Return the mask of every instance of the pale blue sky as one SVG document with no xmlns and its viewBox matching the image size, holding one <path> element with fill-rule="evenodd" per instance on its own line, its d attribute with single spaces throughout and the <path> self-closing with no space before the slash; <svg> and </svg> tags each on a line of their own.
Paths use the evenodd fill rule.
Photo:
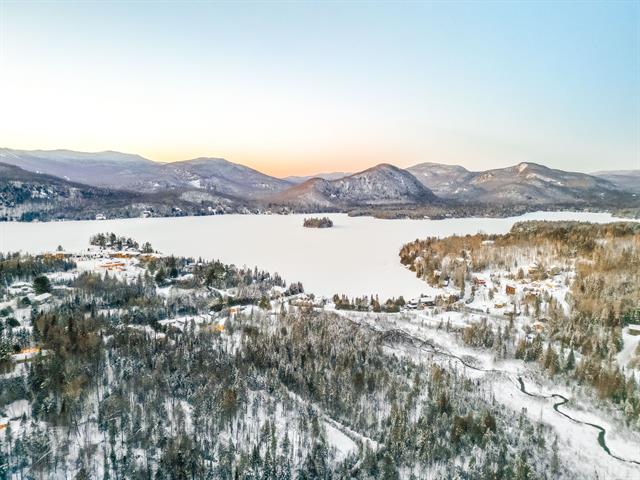
<svg viewBox="0 0 640 480">
<path fill-rule="evenodd" d="M 275 174 L 305 174 L 330 170 L 358 170 L 383 161 L 406 167 L 423 161 L 461 164 L 473 170 L 533 161 L 559 168 L 583 171 L 640 167 L 640 4 L 636 2 L 374 2 L 295 3 L 135 2 L 0 2 L 0 146 L 19 148 L 67 148 L 92 151 L 109 149 L 138 153 L 155 160 L 175 160 L 203 156 L 220 156 Z"/>
</svg>

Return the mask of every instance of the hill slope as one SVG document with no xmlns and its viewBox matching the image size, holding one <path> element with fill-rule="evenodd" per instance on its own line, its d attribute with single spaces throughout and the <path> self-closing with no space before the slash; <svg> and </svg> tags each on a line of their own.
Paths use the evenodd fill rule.
<svg viewBox="0 0 640 480">
<path fill-rule="evenodd" d="M 474 174 L 461 166 L 455 165 L 449 165 L 427 162 L 408 167 L 407 171 L 414 175 L 420 182 L 439 196 L 446 197 L 450 197 L 469 194 L 475 189 L 468 183 L 473 178 Z"/>
<path fill-rule="evenodd" d="M 605 180 L 582 173 L 562 171 L 533 163 L 521 163 L 515 166 L 476 173 L 469 183 L 480 190 L 479 199 L 486 202 L 520 203 L 525 202 L 530 202 L 538 204 L 582 204 L 613 201 L 621 195 L 613 184 Z"/>
<path fill-rule="evenodd" d="M 426 186 L 442 197 L 467 202 L 479 202 L 504 205 L 527 204 L 543 205 L 548 204 L 568 205 L 573 204 L 578 205 L 603 203 L 608 204 L 623 200 L 627 195 L 611 182 L 605 179 L 582 173 L 570 172 L 549 168 L 539 164 L 523 162 L 514 166 L 477 172 L 470 172 L 462 167 L 427 163 L 419 164 L 408 169 Z"/>
<path fill-rule="evenodd" d="M 202 158 L 170 163 L 157 163 L 139 156 L 110 151 L 95 153 L 76 152 L 67 150 L 41 151 L 27 151 L 2 148 L 0 152 L 0 162 L 11 164 L 32 172 L 49 174 L 68 180 L 98 187 L 146 192 L 156 192 L 170 190 L 203 190 L 228 196 L 249 197 L 258 197 L 262 194 L 270 194 L 292 186 L 290 182 L 263 174 L 253 169 L 218 158 Z"/>
<path fill-rule="evenodd" d="M 0 220 L 67 219 L 90 219 L 100 213 L 110 217 L 132 217 L 139 216 L 146 210 L 157 216 L 165 216 L 243 211 L 244 206 L 231 199 L 208 193 L 188 191 L 152 192 L 137 192 L 97 187 L 69 181 L 50 175 L 30 172 L 10 164 L 0 163 Z"/>
<path fill-rule="evenodd" d="M 436 201 L 437 197 L 408 172 L 397 167 L 387 164 L 382 164 L 363 171 L 337 180 L 313 179 L 289 189 L 275 196 L 271 200 L 278 203 L 301 207 L 319 206 L 341 208 L 352 206 L 379 206 L 423 204 Z"/>
<path fill-rule="evenodd" d="M 232 196 L 253 198 L 271 194 L 285 189 L 293 185 L 291 182 L 266 175 L 254 169 L 219 158 L 199 158 L 191 160 L 163 164 L 161 171 L 164 175 L 173 179 L 176 185 L 187 187 L 209 190 Z"/>
<path fill-rule="evenodd" d="M 635 170 L 605 171 L 595 172 L 591 175 L 601 178 L 610 182 L 620 189 L 631 192 L 640 194 L 640 169 Z"/>
</svg>

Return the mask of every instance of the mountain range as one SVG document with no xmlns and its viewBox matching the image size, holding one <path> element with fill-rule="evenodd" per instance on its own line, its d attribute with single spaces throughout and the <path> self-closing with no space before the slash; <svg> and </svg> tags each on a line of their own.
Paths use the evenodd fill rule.
<svg viewBox="0 0 640 480">
<path fill-rule="evenodd" d="M 536 163 L 524 162 L 509 167 L 476 172 L 467 171 L 464 167 L 424 163 L 406 169 L 441 198 L 487 203 L 515 204 L 531 202 L 537 204 L 580 204 L 615 201 L 628 197 L 625 186 L 612 182 L 605 177 L 554 169 Z M 623 178 L 628 178 L 632 171 Z"/>
<path fill-rule="evenodd" d="M 603 171 L 601 171 L 592 173 L 592 175 L 602 178 L 612 183 L 622 190 L 630 191 L 634 193 L 640 194 L 640 169 L 636 170 Z"/>
<path fill-rule="evenodd" d="M 1 148 L 0 204 L 6 210 L 10 204 L 15 211 L 17 203 L 31 205 L 44 204 L 41 191 L 52 190 L 46 205 L 71 205 L 69 198 L 74 198 L 75 204 L 91 205 L 96 212 L 104 205 L 137 206 L 130 214 L 135 216 L 139 210 L 149 209 L 171 215 L 177 211 L 195 214 L 215 212 L 258 211 L 281 208 L 296 211 L 347 211 L 354 208 L 395 209 L 431 206 L 468 205 L 546 207 L 581 207 L 604 208 L 634 206 L 639 202 L 640 170 L 601 172 L 590 174 L 563 171 L 528 162 L 508 167 L 474 172 L 458 166 L 426 162 L 404 169 L 388 164 L 381 164 L 357 173 L 326 173 L 310 177 L 277 178 L 221 158 L 200 158 L 169 163 L 154 162 L 140 156 L 111 151 L 89 153 L 66 150 L 30 151 Z"/>
</svg>

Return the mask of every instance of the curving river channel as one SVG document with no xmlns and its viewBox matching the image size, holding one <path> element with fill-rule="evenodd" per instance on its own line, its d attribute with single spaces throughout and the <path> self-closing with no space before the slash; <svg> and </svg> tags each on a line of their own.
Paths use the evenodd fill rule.
<svg viewBox="0 0 640 480">
<path fill-rule="evenodd" d="M 576 423 L 586 425 L 594 428 L 598 430 L 598 442 L 601 447 L 607 454 L 616 459 L 625 462 L 640 465 L 639 461 L 632 460 L 623 458 L 616 455 L 611 452 L 606 443 L 605 437 L 606 433 L 606 429 L 597 424 L 581 421 L 560 410 L 560 407 L 568 403 L 569 399 L 560 394 L 554 393 L 548 395 L 534 394 L 526 390 L 522 377 L 518 377 L 519 386 L 521 391 L 527 395 L 532 397 L 546 399 L 552 398 L 559 399 L 559 402 L 554 403 L 553 408 L 556 412 Z"/>
<path fill-rule="evenodd" d="M 347 317 L 351 320 L 374 331 L 381 336 L 382 340 L 393 342 L 402 342 L 409 343 L 414 347 L 428 352 L 437 355 L 455 359 L 467 368 L 487 373 L 495 373 L 507 376 L 511 380 L 513 380 L 511 373 L 504 370 L 496 369 L 485 369 L 471 364 L 464 359 L 454 354 L 438 348 L 432 341 L 419 338 L 403 329 L 395 328 L 382 330 L 366 323 L 359 322 L 351 318 Z M 586 425 L 598 430 L 598 434 L 597 441 L 599 445 L 609 456 L 623 462 L 636 465 L 640 465 L 640 461 L 628 459 L 619 456 L 612 453 L 606 442 L 606 429 L 600 425 L 579 420 L 560 410 L 561 407 L 569 403 L 569 399 L 558 393 L 553 393 L 548 395 L 536 394 L 527 391 L 524 381 L 519 375 L 517 379 L 520 391 L 525 394 L 532 397 L 544 399 L 559 399 L 552 407 L 557 413 L 578 424 Z"/>
</svg>

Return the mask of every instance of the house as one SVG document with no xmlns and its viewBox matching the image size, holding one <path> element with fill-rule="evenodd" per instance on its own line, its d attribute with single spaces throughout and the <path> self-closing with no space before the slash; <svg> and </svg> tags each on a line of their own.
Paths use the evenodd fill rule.
<svg viewBox="0 0 640 480">
<path fill-rule="evenodd" d="M 17 353 L 12 355 L 13 361 L 17 362 L 21 362 L 28 361 L 42 352 L 43 355 L 47 353 L 45 350 L 41 350 L 41 348 L 36 346 L 36 347 L 25 348 L 21 350 L 21 351 Z"/>
<path fill-rule="evenodd" d="M 640 324 L 629 324 L 628 327 L 628 333 L 635 336 L 640 335 Z"/>
<path fill-rule="evenodd" d="M 103 214 L 96 214 L 95 216 L 95 220 L 106 220 L 106 216 Z"/>
<path fill-rule="evenodd" d="M 483 279 L 478 277 L 474 277 L 474 284 L 477 286 L 485 286 L 486 284 L 486 280 Z"/>
<path fill-rule="evenodd" d="M 508 295 L 515 295 L 516 293 L 516 288 L 510 285 L 506 285 L 505 289 L 505 293 Z"/>
<path fill-rule="evenodd" d="M 122 259 L 129 259 L 134 257 L 139 256 L 139 252 L 133 251 L 130 251 L 126 252 L 117 252 L 112 255 L 113 258 Z"/>
<path fill-rule="evenodd" d="M 72 256 L 72 254 L 71 253 L 59 252 L 54 252 L 52 253 L 45 253 L 42 257 L 46 260 L 63 260 L 64 258 L 68 258 Z"/>
<path fill-rule="evenodd" d="M 33 288 L 31 284 L 26 282 L 14 282 L 8 289 L 8 293 L 11 295 L 27 295 L 33 292 Z"/>
<path fill-rule="evenodd" d="M 101 267 L 99 268 L 103 268 L 110 271 L 116 270 L 117 271 L 124 271 L 126 266 L 124 262 L 108 262 L 99 266 Z"/>
<path fill-rule="evenodd" d="M 302 298 L 297 298 L 290 301 L 290 305 L 301 308 L 306 309 L 312 309 L 314 306 L 314 301 L 306 297 L 300 297 Z"/>
<path fill-rule="evenodd" d="M 32 304 L 39 305 L 45 304 L 46 303 L 52 298 L 52 294 L 50 293 L 42 293 L 42 294 L 35 296 L 32 300 Z"/>
<path fill-rule="evenodd" d="M 538 274 L 541 270 L 541 268 L 536 262 L 528 267 L 528 274 L 530 275 L 534 275 Z"/>
<path fill-rule="evenodd" d="M 422 294 L 420 297 L 419 301 L 420 305 L 428 307 L 431 307 L 436 305 L 435 299 L 426 295 Z"/>
<path fill-rule="evenodd" d="M 418 300 L 414 299 L 410 299 L 406 304 L 407 309 L 409 309 L 414 310 L 418 308 Z"/>
<path fill-rule="evenodd" d="M 203 330 L 210 333 L 220 333 L 224 332 L 225 328 L 223 324 L 216 324 L 214 325 L 209 325 L 202 327 Z"/>
</svg>

